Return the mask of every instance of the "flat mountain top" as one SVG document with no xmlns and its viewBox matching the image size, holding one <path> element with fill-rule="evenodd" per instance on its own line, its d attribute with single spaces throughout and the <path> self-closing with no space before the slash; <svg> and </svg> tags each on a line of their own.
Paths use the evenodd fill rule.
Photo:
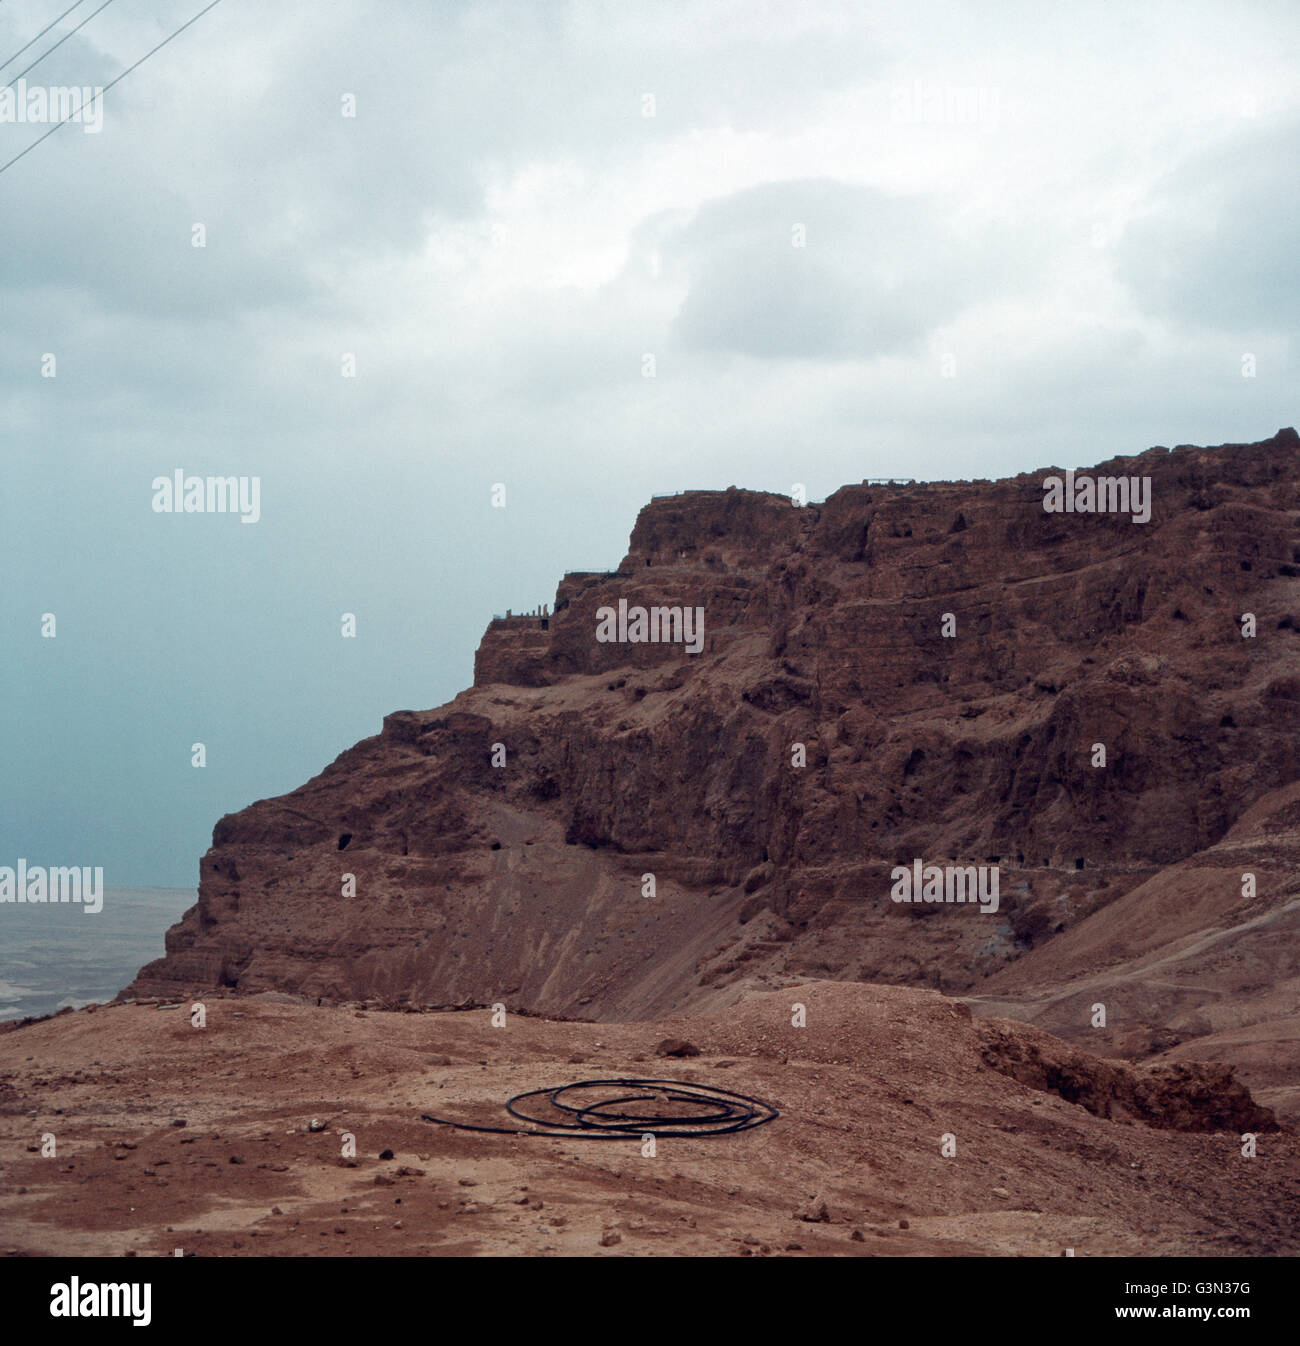
<svg viewBox="0 0 1300 1346">
<path fill-rule="evenodd" d="M 275 991 L 386 1008 L 500 1004 L 533 1014 L 611 1022 L 701 1011 L 734 990 L 766 990 L 798 978 L 912 985 L 967 997 L 979 1013 L 1028 1019 L 1091 1050 L 1135 1060 L 1202 1061 L 1211 1047 L 1286 1117 L 1300 1117 L 1300 1048 L 1295 1037 L 1296 805 L 1300 768 L 1300 436 L 1290 429 L 1255 444 L 1154 449 L 1076 473 L 1055 468 L 996 482 L 851 484 L 816 505 L 737 489 L 657 497 L 641 511 L 617 570 L 564 575 L 546 611 L 491 620 L 477 654 L 474 685 L 437 710 L 401 710 L 299 789 L 220 819 L 201 867 L 200 897 L 133 985 L 135 995 Z M 997 871 L 997 908 L 892 900 L 892 871 L 916 864 Z M 1056 480 L 1078 490 L 1075 511 L 1045 510 Z M 656 639 L 632 639 L 638 612 L 655 613 Z"/>
</svg>

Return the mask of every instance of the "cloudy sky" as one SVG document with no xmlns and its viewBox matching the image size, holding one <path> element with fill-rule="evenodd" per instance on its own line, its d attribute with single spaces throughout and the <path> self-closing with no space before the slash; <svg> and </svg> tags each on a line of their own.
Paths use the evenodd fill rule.
<svg viewBox="0 0 1300 1346">
<path fill-rule="evenodd" d="M 70 124 L 0 172 L 0 742 L 0 863 L 103 864 L 107 884 L 191 884 L 218 816 L 301 783 L 395 709 L 439 705 L 470 681 L 474 646 L 491 613 L 550 601 L 563 570 L 614 567 L 639 507 L 654 493 L 735 485 L 820 497 L 867 476 L 992 477 L 1176 444 L 1255 440 L 1296 422 L 1300 120 L 1300 10 L 1292 3 L 757 3 L 524 4 L 225 0 L 104 96 L 102 131 Z M 115 0 L 24 78 L 30 87 L 105 85 L 198 11 L 207 0 Z M 175 472 L 261 477 L 261 520 L 153 512 L 152 479 Z M 2 0 L 0 61 L 67 9 L 63 0 Z M 88 0 L 0 72 L 9 81 L 103 1 Z M 0 163 L 23 152 L 49 125 L 3 122 Z M 356 614 L 357 638 L 340 638 L 341 613 Z"/>
</svg>

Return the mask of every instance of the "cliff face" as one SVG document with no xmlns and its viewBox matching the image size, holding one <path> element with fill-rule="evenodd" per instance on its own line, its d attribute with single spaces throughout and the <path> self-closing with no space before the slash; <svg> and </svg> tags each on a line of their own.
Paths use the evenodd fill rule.
<svg viewBox="0 0 1300 1346">
<path fill-rule="evenodd" d="M 300 789 L 221 819 L 202 865 L 199 903 L 167 937 L 167 956 L 142 970 L 134 990 L 170 993 L 216 985 L 431 1004 L 498 1002 L 542 1013 L 617 1018 L 699 1004 L 716 988 L 798 974 L 970 989 L 1051 941 L 1172 865 L 1218 844 L 1251 806 L 1300 777 L 1300 438 L 1290 429 L 1261 444 L 1151 451 L 1098 466 L 1089 475 L 1150 477 L 1151 516 L 1045 512 L 1043 482 L 1054 468 L 1003 481 L 844 487 L 820 505 L 735 489 L 658 498 L 643 509 L 617 572 L 565 576 L 549 617 L 493 621 L 477 654 L 474 686 L 437 711 L 402 711 Z M 914 861 L 1000 866 L 1000 910 L 891 902 L 890 869 Z M 625 604 L 703 609 L 703 646 L 598 641 L 599 611 Z M 1254 614 L 1257 635 L 1242 638 L 1244 613 Z"/>
</svg>

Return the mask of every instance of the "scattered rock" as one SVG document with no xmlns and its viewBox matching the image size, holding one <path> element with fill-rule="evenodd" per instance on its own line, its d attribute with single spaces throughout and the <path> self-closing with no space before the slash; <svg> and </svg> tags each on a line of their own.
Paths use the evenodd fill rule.
<svg viewBox="0 0 1300 1346">
<path fill-rule="evenodd" d="M 810 1223 L 830 1223 L 830 1214 L 826 1201 L 818 1197 L 813 1200 L 810 1205 L 795 1213 L 795 1218 Z"/>
<path fill-rule="evenodd" d="M 677 1058 L 696 1057 L 701 1055 L 700 1049 L 692 1043 L 682 1039 L 674 1038 L 666 1038 L 659 1043 L 655 1049 L 655 1055 L 662 1057 L 672 1057 Z"/>
</svg>

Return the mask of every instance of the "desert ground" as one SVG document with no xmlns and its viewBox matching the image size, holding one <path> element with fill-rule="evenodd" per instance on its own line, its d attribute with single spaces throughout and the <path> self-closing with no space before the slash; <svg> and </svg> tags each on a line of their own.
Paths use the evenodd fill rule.
<svg viewBox="0 0 1300 1346">
<path fill-rule="evenodd" d="M 808 980 L 685 1018 L 616 1023 L 555 1022 L 511 1013 L 495 1028 L 489 1008 L 417 1013 L 299 1003 L 283 993 L 205 998 L 206 1027 L 191 1027 L 188 1002 L 148 1001 L 84 1009 L 0 1032 L 0 1249 L 7 1255 L 474 1255 L 1061 1255 L 1294 1254 L 1300 1251 L 1300 1144 L 1291 1132 L 1261 1130 L 1247 1159 L 1237 1124 L 1206 1132 L 1153 1127 L 1093 1089 L 1087 1108 L 1060 1095 L 1138 1068 L 1085 1056 L 1030 1027 L 973 1019 L 967 1006 L 928 990 Z M 424 1111 L 491 1126 L 512 1125 L 502 1105 L 514 1093 L 583 1079 L 646 1076 L 714 1085 L 769 1101 L 782 1115 L 754 1129 L 710 1138 L 661 1138 L 651 1158 L 636 1138 L 603 1141 L 474 1133 L 421 1121 Z M 990 1040 L 1070 1054 L 1072 1068 L 1045 1071 L 1061 1088 L 1030 1087 L 988 1063 Z M 671 1037 L 697 1046 L 699 1056 L 661 1057 L 655 1048 Z M 1206 1125 L 1195 1085 L 1177 1126 Z M 794 1004 L 805 1006 L 806 1026 L 792 1027 Z M 355 1137 L 355 1158 L 344 1157 L 345 1132 Z"/>
</svg>

